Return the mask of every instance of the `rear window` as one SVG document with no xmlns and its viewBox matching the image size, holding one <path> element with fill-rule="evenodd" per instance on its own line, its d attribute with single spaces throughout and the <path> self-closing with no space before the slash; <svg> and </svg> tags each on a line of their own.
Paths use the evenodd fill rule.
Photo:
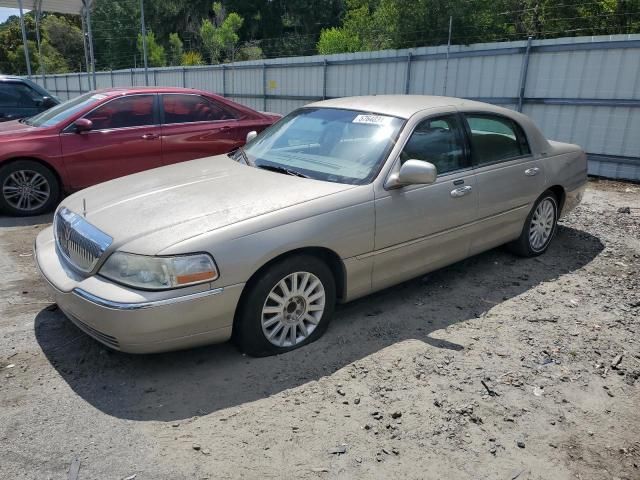
<svg viewBox="0 0 640 480">
<path fill-rule="evenodd" d="M 475 165 L 484 165 L 502 161 L 525 155 L 530 154 L 530 149 L 522 130 L 516 123 L 507 118 L 489 115 L 476 115 L 470 114 L 466 116 L 471 134 L 471 142 Z"/>
<path fill-rule="evenodd" d="M 171 94 L 162 96 L 162 101 L 164 112 L 164 123 L 169 124 L 227 120 L 237 118 L 235 114 L 223 106 L 207 99 L 199 95 L 191 95 Z"/>
</svg>

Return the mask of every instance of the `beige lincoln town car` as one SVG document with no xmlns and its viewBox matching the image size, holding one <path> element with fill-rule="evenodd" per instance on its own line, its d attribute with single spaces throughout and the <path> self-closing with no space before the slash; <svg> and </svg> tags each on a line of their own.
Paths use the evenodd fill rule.
<svg viewBox="0 0 640 480">
<path fill-rule="evenodd" d="M 455 98 L 399 95 L 344 98 L 318 102 L 292 112 L 256 137 L 253 131 L 245 148 L 231 153 L 163 167 L 100 184 L 66 198 L 55 213 L 53 226 L 42 231 L 35 242 L 36 262 L 63 313 L 83 331 L 111 348 L 136 353 L 166 351 L 233 339 L 244 352 L 258 356 L 285 352 L 318 339 L 330 323 L 336 302 L 346 302 L 506 243 L 518 255 L 537 256 L 547 249 L 555 233 L 557 220 L 581 200 L 587 177 L 586 155 L 578 146 L 547 140 L 528 117 L 504 108 Z"/>
</svg>

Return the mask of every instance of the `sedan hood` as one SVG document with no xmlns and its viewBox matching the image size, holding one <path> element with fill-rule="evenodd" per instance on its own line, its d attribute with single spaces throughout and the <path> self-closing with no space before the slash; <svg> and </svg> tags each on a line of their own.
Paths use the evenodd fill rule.
<svg viewBox="0 0 640 480">
<path fill-rule="evenodd" d="M 16 120 L 12 120 L 10 121 L 0 122 L 0 138 L 5 139 L 8 137 L 20 137 L 28 134 L 37 128 L 20 122 L 21 121 Z"/>
<path fill-rule="evenodd" d="M 186 239 L 248 219 L 352 188 L 354 186 L 307 179 L 250 167 L 232 160 L 224 155 L 185 162 L 132 175 L 94 186 L 69 197 L 61 204 L 81 215 L 86 204 L 86 220 L 112 237 L 114 247 L 137 253 L 154 254 L 166 247 Z"/>
</svg>

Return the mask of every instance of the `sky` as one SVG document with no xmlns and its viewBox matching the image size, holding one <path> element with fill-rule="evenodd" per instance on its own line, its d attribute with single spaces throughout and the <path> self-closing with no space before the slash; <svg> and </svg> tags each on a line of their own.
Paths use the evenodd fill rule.
<svg viewBox="0 0 640 480">
<path fill-rule="evenodd" d="M 3 23 L 9 16 L 14 15 L 19 15 L 19 10 L 16 8 L 12 8 L 0 7 L 0 23 Z M 30 10 L 23 9 L 23 13 L 26 13 Z"/>
</svg>

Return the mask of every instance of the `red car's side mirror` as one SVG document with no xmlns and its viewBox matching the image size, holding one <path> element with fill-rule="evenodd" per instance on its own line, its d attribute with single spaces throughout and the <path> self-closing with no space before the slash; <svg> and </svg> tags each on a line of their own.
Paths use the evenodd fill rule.
<svg viewBox="0 0 640 480">
<path fill-rule="evenodd" d="M 81 119 L 77 119 L 74 123 L 74 126 L 76 130 L 77 133 L 81 133 L 90 131 L 93 127 L 93 125 L 92 121 L 85 118 L 79 118 Z"/>
</svg>

